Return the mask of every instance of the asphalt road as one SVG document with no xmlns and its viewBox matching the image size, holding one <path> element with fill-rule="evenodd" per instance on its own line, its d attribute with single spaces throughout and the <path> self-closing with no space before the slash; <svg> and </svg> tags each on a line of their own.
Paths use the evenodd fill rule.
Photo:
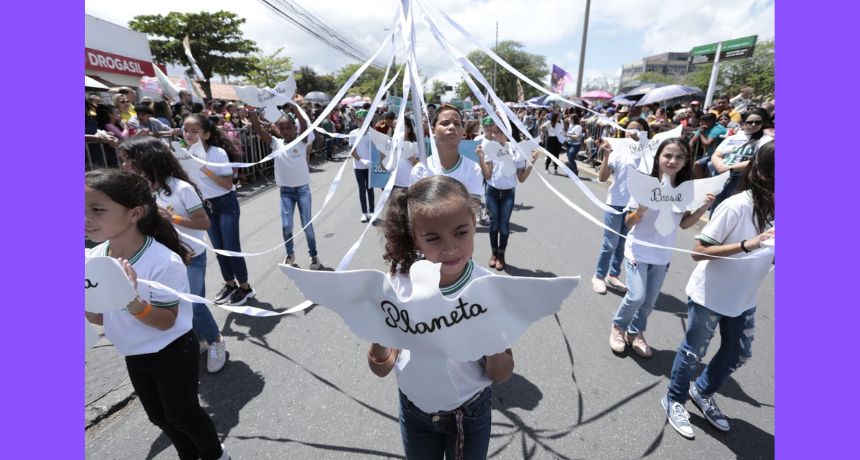
<svg viewBox="0 0 860 460">
<path fill-rule="evenodd" d="M 566 206 L 534 176 L 518 187 L 507 256 L 509 276 L 582 275 L 582 281 L 557 314 L 533 325 L 514 347 L 515 374 L 507 383 L 493 387 L 493 425 L 490 458 L 770 458 L 774 457 L 774 285 L 772 272 L 760 288 L 753 358 L 730 378 L 716 399 L 732 423 L 732 431 L 724 434 L 710 427 L 691 402 L 687 404 L 697 437 L 692 442 L 681 437 L 668 425 L 660 405 L 676 349 L 683 337 L 686 315 L 684 287 L 695 263 L 688 256 L 676 252 L 646 335 L 655 352 L 651 359 L 642 359 L 631 352 L 616 357 L 607 346 L 610 321 L 622 297 L 616 294 L 597 295 L 589 288 L 603 232 Z M 403 458 L 397 418 L 397 392 L 394 374 L 380 380 L 368 370 L 365 358 L 368 345 L 354 336 L 334 313 L 317 306 L 300 314 L 273 318 L 253 318 L 215 309 L 214 314 L 227 340 L 229 362 L 218 375 L 208 375 L 201 359 L 200 397 L 234 459 L 333 458 Z M 177 455 L 160 431 L 149 423 L 137 399 L 86 431 L 87 459 L 174 459 Z M 349 163 L 337 194 L 314 225 L 322 264 L 333 268 L 363 230 L 355 182 Z M 278 189 L 274 188 L 243 201 L 241 223 L 243 251 L 253 252 L 271 248 L 281 242 Z M 253 307 L 284 309 L 304 300 L 276 265 L 286 255 L 282 250 L 248 260 L 251 283 L 258 293 Z M 381 232 L 370 230 L 349 268 L 383 268 Z M 319 208 L 340 161 L 322 165 L 310 175 L 315 211 Z M 588 202 L 568 178 L 550 175 L 548 180 L 572 200 L 602 220 L 602 212 Z M 475 262 L 485 264 L 491 252 L 485 228 L 478 228 Z M 214 293 L 222 282 L 214 256 L 210 253 L 206 293 Z M 701 225 L 679 233 L 676 246 L 689 249 Z M 303 235 L 296 240 L 297 263 L 306 268 L 309 262 Z M 590 181 L 589 187 L 603 199 L 606 185 Z M 713 339 L 706 361 L 716 352 L 720 339 Z"/>
</svg>

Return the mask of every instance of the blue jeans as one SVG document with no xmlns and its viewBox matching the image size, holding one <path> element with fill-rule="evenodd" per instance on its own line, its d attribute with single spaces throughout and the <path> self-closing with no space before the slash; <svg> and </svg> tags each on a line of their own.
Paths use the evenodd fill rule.
<svg viewBox="0 0 860 460">
<path fill-rule="evenodd" d="M 706 355 L 709 343 L 719 324 L 721 341 L 720 348 L 695 383 L 700 394 L 709 396 L 717 392 L 726 379 L 752 356 L 751 349 L 753 339 L 755 322 L 755 306 L 736 317 L 729 317 L 718 314 L 705 307 L 694 302 L 688 298 L 687 306 L 688 310 L 687 325 L 685 337 L 678 349 L 672 368 L 668 390 L 668 399 L 683 404 L 687 401 L 690 383 L 702 358 Z"/>
<path fill-rule="evenodd" d="M 576 162 L 576 158 L 579 151 L 581 147 L 581 143 L 567 143 L 567 149 L 568 165 L 574 173 L 578 175 L 578 167 Z"/>
<path fill-rule="evenodd" d="M 477 399 L 460 407 L 455 411 L 433 414 L 427 414 L 414 405 L 404 394 L 400 391 L 400 426 L 403 445 L 408 460 L 425 459 L 453 459 L 458 438 L 455 412 L 462 411 L 463 416 L 462 425 L 464 437 L 463 458 L 467 460 L 478 459 L 484 460 L 487 456 L 491 429 L 491 390 L 488 386 Z"/>
<path fill-rule="evenodd" d="M 653 309 L 668 270 L 668 265 L 655 265 L 627 260 L 626 264 L 627 270 L 627 292 L 620 305 L 613 320 L 614 324 L 620 328 L 624 329 L 630 334 L 638 334 L 646 330 L 648 317 Z"/>
<path fill-rule="evenodd" d="M 239 229 L 240 208 L 235 190 L 228 193 L 205 201 L 203 206 L 210 220 L 210 227 L 207 232 L 214 248 L 237 252 L 241 252 Z M 248 277 L 247 267 L 243 257 L 232 257 L 216 255 L 223 278 L 227 282 L 237 281 L 241 283 L 248 283 Z"/>
<path fill-rule="evenodd" d="M 303 227 L 311 220 L 311 195 L 309 185 L 305 184 L 297 187 L 280 187 L 281 201 L 282 232 L 286 245 L 287 256 L 294 255 L 294 246 L 292 238 L 293 230 L 294 212 L 297 204 L 299 210 L 300 220 Z M 314 230 L 312 225 L 308 225 L 304 230 L 309 250 L 309 255 L 314 258 L 317 254 L 315 236 Z"/>
<path fill-rule="evenodd" d="M 206 304 L 202 303 L 193 303 L 193 318 L 192 323 L 193 329 L 199 338 L 205 340 L 210 344 L 216 341 L 220 334 L 219 330 L 211 312 Z M 191 259 L 191 263 L 187 267 L 187 271 L 189 282 L 189 293 L 195 295 L 205 298 L 205 278 L 207 263 L 207 255 L 205 251 Z"/>
<path fill-rule="evenodd" d="M 368 214 L 368 199 L 369 201 L 369 205 L 370 213 L 373 213 L 375 209 L 374 189 L 370 187 L 369 180 L 369 169 L 354 169 L 356 179 L 358 187 L 360 203 L 362 212 L 362 214 Z"/>
<path fill-rule="evenodd" d="M 618 277 L 621 272 L 621 263 L 624 258 L 624 241 L 622 241 L 620 236 L 608 231 L 604 231 L 603 241 L 598 259 L 595 275 L 596 278 L 603 279 L 607 276 L 607 269 L 610 276 Z M 626 236 L 629 230 L 624 222 L 625 214 L 614 214 L 609 212 L 605 212 L 604 217 L 604 224 L 622 235 Z M 618 211 L 622 211 L 626 206 L 609 206 Z"/>
<path fill-rule="evenodd" d="M 509 224 L 514 204 L 515 192 L 515 188 L 504 190 L 497 189 L 487 184 L 485 193 L 486 207 L 490 215 L 489 237 L 493 255 L 504 255 L 509 237 L 510 232 L 510 228 Z"/>
</svg>

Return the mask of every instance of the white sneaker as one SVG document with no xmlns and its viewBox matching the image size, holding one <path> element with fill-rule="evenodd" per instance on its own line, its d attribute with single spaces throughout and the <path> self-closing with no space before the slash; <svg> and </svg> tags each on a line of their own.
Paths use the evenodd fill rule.
<svg viewBox="0 0 860 460">
<path fill-rule="evenodd" d="M 211 374 L 219 372 L 224 366 L 226 362 L 226 345 L 224 337 L 220 337 L 220 340 L 209 345 L 208 349 L 207 366 L 207 371 Z"/>
<path fill-rule="evenodd" d="M 361 223 L 367 223 L 369 220 L 369 215 L 367 214 L 362 214 L 361 219 L 360 218 Z"/>
<path fill-rule="evenodd" d="M 219 458 L 218 460 L 231 460 L 231 458 L 225 447 L 222 442 L 221 446 L 222 450 L 222 454 Z"/>
<path fill-rule="evenodd" d="M 592 277 L 592 285 L 593 291 L 599 294 L 607 294 L 607 289 L 605 281 L 596 277 Z"/>
<path fill-rule="evenodd" d="M 689 415 L 682 404 L 673 401 L 669 401 L 666 395 L 661 398 L 661 404 L 671 427 L 682 436 L 688 439 L 694 439 L 695 435 L 689 420 Z"/>
</svg>

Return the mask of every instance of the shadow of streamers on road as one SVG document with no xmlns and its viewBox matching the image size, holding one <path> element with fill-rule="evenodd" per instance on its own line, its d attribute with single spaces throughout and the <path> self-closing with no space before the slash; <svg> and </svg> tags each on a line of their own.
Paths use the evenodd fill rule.
<svg viewBox="0 0 860 460">
<path fill-rule="evenodd" d="M 240 341 L 243 341 L 249 338 L 255 338 L 261 341 L 268 347 L 266 336 L 271 333 L 285 316 L 292 316 L 292 314 L 269 317 L 257 317 L 230 312 L 227 317 L 222 328 L 221 332 L 223 336 L 233 338 Z M 247 306 L 273 311 L 275 310 L 271 304 L 266 302 L 261 302 L 253 298 L 246 303 Z M 240 326 L 242 330 L 236 330 L 233 326 Z"/>
<path fill-rule="evenodd" d="M 219 373 L 212 375 L 207 373 L 205 369 L 205 355 L 200 355 L 200 383 L 198 391 L 203 403 L 207 406 L 203 408 L 210 415 L 222 440 L 226 438 L 232 429 L 239 425 L 240 411 L 251 401 L 262 393 L 265 385 L 265 379 L 259 372 L 255 372 L 244 362 L 230 360 Z M 171 440 L 162 432 L 153 442 L 147 455 L 146 459 L 152 459 L 165 450 L 172 448 Z"/>
<path fill-rule="evenodd" d="M 539 269 L 532 270 L 512 265 L 506 261 L 504 272 L 512 276 L 526 277 L 547 278 L 554 278 L 558 276 L 555 273 L 546 271 Z"/>
<path fill-rule="evenodd" d="M 558 439 L 571 433 L 571 429 L 563 430 L 550 430 L 531 427 L 520 418 L 512 409 L 518 409 L 529 411 L 536 409 L 543 395 L 539 388 L 523 376 L 514 373 L 508 381 L 502 384 L 493 385 L 493 397 L 492 408 L 509 419 L 510 423 L 493 423 L 496 427 L 509 428 L 506 432 L 493 434 L 492 438 L 499 438 L 508 437 L 505 443 L 488 455 L 493 458 L 505 452 L 519 437 L 521 450 L 517 457 L 529 459 L 535 457 L 538 446 L 556 458 L 568 458 L 548 445 L 547 441 Z"/>
<path fill-rule="evenodd" d="M 317 443 L 307 442 L 286 438 L 274 438 L 266 436 L 243 436 L 239 435 L 233 437 L 240 440 L 259 440 L 283 443 L 293 443 L 324 450 L 329 451 L 350 453 L 376 456 L 390 458 L 405 459 L 404 455 L 377 450 Z"/>
</svg>

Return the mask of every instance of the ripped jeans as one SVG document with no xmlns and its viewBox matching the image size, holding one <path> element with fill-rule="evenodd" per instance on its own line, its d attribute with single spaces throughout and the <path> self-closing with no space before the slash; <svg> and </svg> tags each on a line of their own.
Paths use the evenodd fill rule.
<svg viewBox="0 0 860 460">
<path fill-rule="evenodd" d="M 672 368 L 668 390 L 668 398 L 673 401 L 684 404 L 688 398 L 689 385 L 702 358 L 706 355 L 709 343 L 719 324 L 721 341 L 719 349 L 695 383 L 700 394 L 709 396 L 717 392 L 727 378 L 750 358 L 755 324 L 755 306 L 736 317 L 723 316 L 688 299 L 687 305 L 688 311 L 687 327 L 685 338 L 678 349 Z"/>
</svg>

